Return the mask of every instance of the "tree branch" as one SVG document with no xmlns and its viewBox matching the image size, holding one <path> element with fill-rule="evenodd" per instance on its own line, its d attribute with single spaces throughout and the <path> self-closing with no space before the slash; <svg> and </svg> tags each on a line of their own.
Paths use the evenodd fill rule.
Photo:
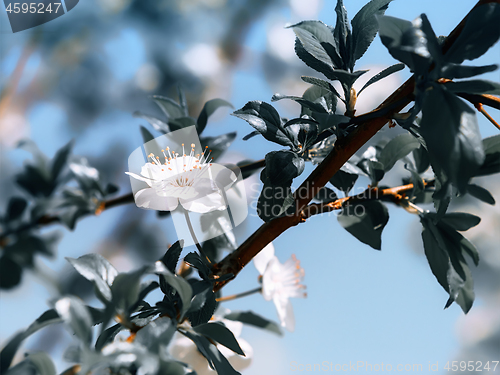
<svg viewBox="0 0 500 375">
<path fill-rule="evenodd" d="M 351 133 L 344 138 L 337 140 L 333 149 L 323 161 L 309 176 L 294 193 L 296 214 L 277 218 L 265 223 L 256 231 L 238 248 L 214 266 L 212 270 L 213 274 L 221 276 L 230 273 L 234 274 L 233 278 L 267 245 L 288 229 L 302 221 L 302 212 L 318 192 L 341 167 L 346 162 L 385 125 L 394 114 L 400 111 L 411 102 L 415 84 L 413 75 L 379 106 L 376 111 L 388 107 L 392 109 L 386 115 L 368 120 L 362 123 Z M 460 34 L 464 27 L 471 10 L 445 40 L 442 45 L 443 54 L 449 50 Z M 473 9 L 481 5 L 489 3 L 500 3 L 500 0 L 479 0 Z M 219 290 L 232 279 L 215 284 L 214 291 Z"/>
</svg>

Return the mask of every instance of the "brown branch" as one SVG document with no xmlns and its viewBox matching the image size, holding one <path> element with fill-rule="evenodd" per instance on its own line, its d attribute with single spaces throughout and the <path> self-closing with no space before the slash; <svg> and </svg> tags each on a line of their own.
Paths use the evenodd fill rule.
<svg viewBox="0 0 500 375">
<path fill-rule="evenodd" d="M 288 229 L 302 221 L 302 212 L 317 193 L 351 156 L 374 136 L 388 121 L 394 114 L 400 111 L 411 102 L 415 84 L 413 75 L 375 110 L 391 106 L 395 106 L 389 113 L 381 117 L 374 118 L 360 124 L 354 131 L 344 138 L 337 141 L 334 148 L 323 161 L 309 176 L 294 193 L 296 211 L 296 215 L 280 217 L 265 223 L 255 232 L 237 249 L 214 266 L 212 272 L 219 276 L 232 273 L 234 278 L 264 247 Z M 447 52 L 459 36 L 471 11 L 450 34 L 443 43 L 442 48 L 443 53 Z M 481 5 L 489 3 L 500 3 L 500 0 L 479 0 L 473 9 Z M 214 284 L 214 291 L 220 290 L 229 280 Z"/>
<path fill-rule="evenodd" d="M 38 227 L 60 222 L 59 216 L 53 215 L 44 215 L 34 222 L 29 222 L 14 229 L 6 231 L 0 235 L 0 243 L 3 247 L 8 243 L 7 238 L 9 235 L 20 233 L 29 230 L 34 229 Z M 95 212 L 96 216 L 106 210 L 117 206 L 134 202 L 134 198 L 132 193 L 130 193 L 125 195 L 105 201 L 100 202 L 98 207 Z M 86 215 L 83 215 L 86 216 L 90 215 L 90 213 Z"/>
</svg>

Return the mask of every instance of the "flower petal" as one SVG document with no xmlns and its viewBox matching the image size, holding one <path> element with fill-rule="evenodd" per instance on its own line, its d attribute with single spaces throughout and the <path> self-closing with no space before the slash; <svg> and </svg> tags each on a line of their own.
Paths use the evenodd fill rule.
<svg viewBox="0 0 500 375">
<path fill-rule="evenodd" d="M 269 300 L 274 299 L 276 295 L 280 294 L 283 289 L 283 284 L 281 280 L 282 266 L 277 257 L 273 256 L 269 261 L 262 276 L 262 294 L 265 299 L 269 301 Z"/>
<path fill-rule="evenodd" d="M 263 275 L 267 266 L 269 262 L 274 256 L 275 251 L 272 243 L 270 243 L 265 247 L 254 257 L 253 262 L 256 268 L 260 275 Z"/>
<path fill-rule="evenodd" d="M 171 196 L 167 197 L 158 196 L 153 188 L 147 188 L 139 191 L 135 194 L 135 202 L 137 206 L 145 208 L 158 210 L 163 211 L 171 211 L 178 207 L 179 200 L 176 198 Z"/>
<path fill-rule="evenodd" d="M 162 169 L 166 168 L 165 167 L 158 165 L 150 163 L 146 163 L 141 169 L 141 175 L 147 178 L 149 178 L 153 180 L 162 180 L 164 177 L 165 173 L 162 173 Z"/>
<path fill-rule="evenodd" d="M 293 332 L 295 328 L 295 319 L 292 305 L 289 299 L 281 297 L 276 295 L 273 300 L 276 307 L 277 311 L 281 324 L 281 326 L 288 330 L 288 331 Z"/>
<path fill-rule="evenodd" d="M 226 207 L 223 200 L 222 196 L 218 193 L 214 193 L 202 196 L 195 199 L 191 199 L 179 198 L 181 204 L 186 210 L 199 213 L 205 213 L 210 212 L 216 210 L 222 210 Z"/>
<path fill-rule="evenodd" d="M 141 176 L 131 172 L 124 172 L 128 175 L 140 181 L 146 182 L 150 187 L 151 187 L 154 180 Z"/>
</svg>

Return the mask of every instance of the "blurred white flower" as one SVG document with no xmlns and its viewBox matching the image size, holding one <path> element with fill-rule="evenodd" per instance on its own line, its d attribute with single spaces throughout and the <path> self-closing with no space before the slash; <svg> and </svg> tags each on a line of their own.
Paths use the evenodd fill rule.
<svg viewBox="0 0 500 375">
<path fill-rule="evenodd" d="M 180 202 L 183 208 L 189 211 L 200 213 L 205 213 L 216 210 L 224 210 L 226 207 L 222 196 L 217 185 L 212 177 L 212 164 L 208 159 L 210 155 L 201 154 L 194 155 L 195 144 L 191 144 L 191 152 L 188 156 L 183 152 L 182 156 L 175 152 L 171 153 L 168 147 L 162 151 L 166 162 L 162 164 L 159 157 L 152 154 L 148 155 L 152 162 L 146 163 L 141 169 L 141 176 L 131 172 L 125 172 L 135 179 L 148 183 L 149 187 L 138 191 L 135 195 L 136 206 L 163 211 L 170 211 L 175 210 Z M 226 168 L 219 165 L 218 172 L 222 172 L 219 168 L 225 169 L 224 173 L 230 181 L 236 181 L 236 176 Z"/>
<path fill-rule="evenodd" d="M 283 264 L 280 263 L 278 259 L 274 254 L 274 246 L 270 242 L 254 259 L 254 264 L 258 271 L 262 277 L 262 294 L 266 300 L 273 300 L 276 307 L 281 325 L 292 333 L 295 327 L 295 319 L 292 306 L 289 298 L 306 298 L 305 286 L 300 284 L 300 282 L 304 276 L 304 269 L 300 267 L 300 263 L 294 255 Z"/>
<path fill-rule="evenodd" d="M 215 75 L 223 68 L 223 64 L 219 56 L 219 53 L 216 47 L 208 44 L 197 44 L 190 48 L 183 56 L 183 62 L 186 67 L 192 71 L 195 75 L 203 77 L 210 77 Z"/>
<path fill-rule="evenodd" d="M 175 335 L 169 350 L 171 355 L 176 359 L 187 364 L 199 375 L 212 375 L 217 373 L 209 367 L 207 360 L 198 350 L 195 344 L 187 337 L 177 332 Z M 241 322 L 233 321 L 214 316 L 212 322 L 217 321 L 221 322 L 233 333 L 245 355 L 245 357 L 239 355 L 227 348 L 221 345 L 217 345 L 217 349 L 221 352 L 235 370 L 240 371 L 248 367 L 251 363 L 253 355 L 253 350 L 249 343 L 240 337 L 243 324 Z M 190 331 L 190 327 L 184 327 Z"/>
</svg>

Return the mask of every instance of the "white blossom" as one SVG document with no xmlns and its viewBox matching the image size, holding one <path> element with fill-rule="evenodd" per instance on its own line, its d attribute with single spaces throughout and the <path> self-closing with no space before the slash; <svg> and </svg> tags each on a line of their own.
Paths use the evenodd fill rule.
<svg viewBox="0 0 500 375">
<path fill-rule="evenodd" d="M 300 284 L 305 274 L 304 269 L 300 267 L 300 263 L 294 255 L 283 264 L 280 263 L 278 259 L 274 254 L 274 246 L 270 242 L 254 259 L 254 264 L 261 276 L 262 284 L 262 294 L 266 300 L 273 300 L 281 323 L 281 326 L 292 332 L 295 327 L 295 319 L 292 305 L 289 299 L 293 297 L 298 298 L 306 298 L 305 286 Z"/>
<path fill-rule="evenodd" d="M 142 167 L 140 175 L 130 172 L 125 172 L 135 179 L 145 182 L 150 187 L 139 190 L 135 195 L 136 206 L 163 211 L 174 211 L 180 203 L 185 210 L 201 213 L 205 213 L 216 210 L 224 210 L 226 206 L 219 189 L 224 187 L 219 186 L 215 183 L 214 174 L 220 174 L 221 169 L 226 171 L 225 175 L 229 177 L 229 181 L 234 182 L 236 179 L 236 175 L 223 166 L 217 165 L 217 170 L 213 171 L 213 165 L 209 160 L 209 155 L 201 154 L 194 155 L 195 144 L 191 144 L 191 151 L 189 155 L 184 154 L 184 144 L 182 144 L 183 150 L 182 156 L 175 152 L 171 152 L 169 148 L 162 150 L 164 162 L 160 161 L 160 157 L 151 154 L 147 156 L 152 160 Z"/>
</svg>

